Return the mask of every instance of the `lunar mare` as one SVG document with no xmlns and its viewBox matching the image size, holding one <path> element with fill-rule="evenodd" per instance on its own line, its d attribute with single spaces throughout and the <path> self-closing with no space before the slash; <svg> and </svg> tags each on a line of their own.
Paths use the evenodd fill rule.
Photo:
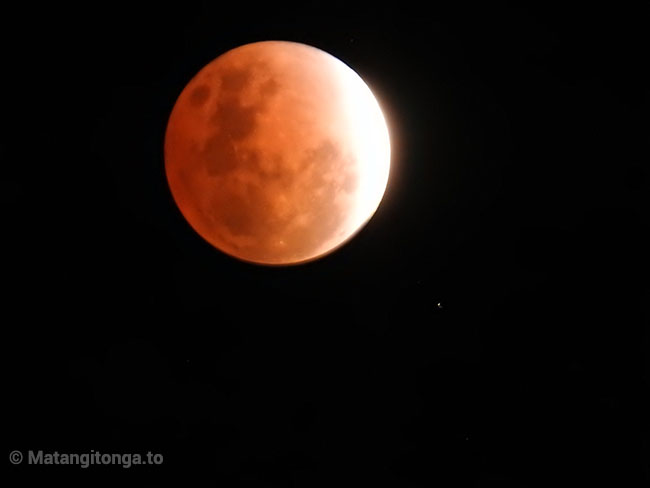
<svg viewBox="0 0 650 488">
<path fill-rule="evenodd" d="M 165 137 L 165 168 L 172 195 L 182 214 L 197 233 L 219 250 L 244 261 L 273 265 L 291 264 L 313 260 L 331 252 L 352 237 L 374 214 L 383 196 L 389 175 L 390 149 L 388 129 L 377 100 L 362 79 L 340 60 L 314 47 L 286 41 L 266 41 L 241 46 L 225 53 L 204 67 L 187 85 L 178 98 L 170 116 Z"/>
</svg>

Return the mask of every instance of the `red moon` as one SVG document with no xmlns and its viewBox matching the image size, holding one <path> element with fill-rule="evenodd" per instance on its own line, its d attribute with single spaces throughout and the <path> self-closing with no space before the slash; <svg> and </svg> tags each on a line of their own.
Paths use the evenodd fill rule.
<svg viewBox="0 0 650 488">
<path fill-rule="evenodd" d="M 228 51 L 205 66 L 186 86 L 175 103 L 167 125 L 164 150 L 166 175 L 172 195 L 182 214 L 197 233 L 222 252 L 247 262 L 269 265 L 290 265 L 309 261 L 325 256 L 345 243 L 360 230 L 376 211 L 386 188 L 390 165 L 390 144 L 387 126 L 378 102 L 366 84 L 350 67 L 331 55 L 312 46 L 287 41 L 266 41 L 244 45 Z"/>
</svg>

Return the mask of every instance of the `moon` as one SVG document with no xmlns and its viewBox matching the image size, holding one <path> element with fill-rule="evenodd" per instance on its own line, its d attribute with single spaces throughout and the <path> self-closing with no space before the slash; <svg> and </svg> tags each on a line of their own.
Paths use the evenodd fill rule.
<svg viewBox="0 0 650 488">
<path fill-rule="evenodd" d="M 216 58 L 199 71 L 180 93 L 168 120 L 164 146 L 165 171 L 173 199 L 192 228 L 215 248 L 237 259 L 263 265 L 289 265 L 307 262 L 323 257 L 350 240 L 374 214 L 384 196 L 390 169 L 390 145 L 388 128 L 378 101 L 361 77 L 339 59 L 315 47 L 289 41 L 262 41 L 237 47 Z"/>
</svg>

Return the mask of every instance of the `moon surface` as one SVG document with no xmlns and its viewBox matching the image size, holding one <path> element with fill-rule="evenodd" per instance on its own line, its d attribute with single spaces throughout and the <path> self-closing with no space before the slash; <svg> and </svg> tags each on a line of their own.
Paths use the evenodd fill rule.
<svg viewBox="0 0 650 488">
<path fill-rule="evenodd" d="M 244 45 L 228 51 L 205 66 L 186 86 L 176 101 L 168 122 L 165 138 L 165 170 L 172 195 L 182 214 L 197 233 L 222 252 L 244 261 L 269 265 L 287 265 L 310 261 L 326 255 L 346 242 L 373 216 L 384 194 L 390 170 L 390 146 L 388 129 L 378 102 L 366 84 L 350 67 L 331 55 L 312 46 L 287 41 L 265 41 Z"/>
</svg>

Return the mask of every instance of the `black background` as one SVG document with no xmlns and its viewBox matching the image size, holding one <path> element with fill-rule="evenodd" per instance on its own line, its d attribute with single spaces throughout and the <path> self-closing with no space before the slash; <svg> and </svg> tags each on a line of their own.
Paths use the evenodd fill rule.
<svg viewBox="0 0 650 488">
<path fill-rule="evenodd" d="M 86 4 L 5 6 L 1 16 L 2 98 L 3 358 L 6 450 L 163 453 L 162 466 L 116 467 L 12 466 L 5 460 L 13 485 L 80 481 L 82 485 L 282 487 L 359 486 L 446 487 L 647 486 L 649 480 L 647 426 L 649 373 L 647 92 L 647 10 L 620 7 L 510 7 L 393 3 L 316 2 L 251 4 L 90 2 Z M 162 148 L 167 116 L 184 85 L 204 64 L 236 45 L 267 39 L 286 39 L 318 46 L 349 64 L 368 82 L 383 106 L 391 131 L 393 158 L 388 190 L 374 218 L 351 243 L 322 260 L 297 267 L 267 268 L 242 263 L 218 253 L 191 230 L 174 205 L 164 177 Z"/>
</svg>

